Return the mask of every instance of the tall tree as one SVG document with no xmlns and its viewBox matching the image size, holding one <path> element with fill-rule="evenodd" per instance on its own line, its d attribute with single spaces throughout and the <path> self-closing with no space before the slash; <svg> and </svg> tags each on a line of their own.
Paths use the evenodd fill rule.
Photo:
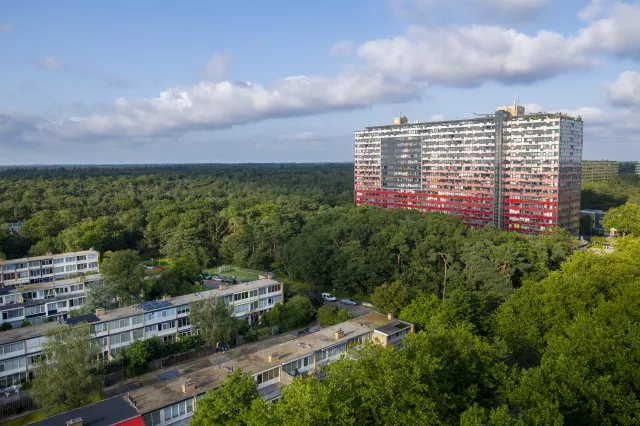
<svg viewBox="0 0 640 426">
<path fill-rule="evenodd" d="M 198 401 L 194 415 L 190 419 L 189 424 L 193 426 L 227 425 L 232 426 L 241 426 L 247 424 L 248 412 L 253 401 L 259 397 L 256 383 L 251 374 L 241 372 L 240 369 L 236 369 L 225 378 L 217 389 L 209 390 L 202 399 Z"/>
<path fill-rule="evenodd" d="M 392 313 L 397 316 L 408 303 L 409 301 L 409 290 L 406 285 L 398 281 L 393 282 L 377 286 L 371 299 L 375 309 L 385 314 Z"/>
<path fill-rule="evenodd" d="M 605 215 L 602 221 L 603 227 L 607 230 L 613 228 L 624 234 L 633 234 L 640 237 L 640 204 L 627 203 L 619 207 L 608 210 Z"/>
<path fill-rule="evenodd" d="M 123 250 L 112 253 L 102 261 L 101 270 L 104 277 L 104 281 L 113 289 L 113 293 L 117 296 L 120 303 L 125 306 L 135 303 L 141 299 L 141 295 L 144 279 L 144 273 L 140 266 L 140 259 L 137 251 L 131 250 Z"/>
<path fill-rule="evenodd" d="M 100 354 L 100 350 L 95 340 L 91 338 L 90 326 L 86 323 L 82 323 L 72 326 L 61 326 L 45 332 L 45 342 L 42 346 L 43 357 L 36 363 L 34 380 L 31 392 L 36 402 L 44 408 L 48 414 L 54 414 L 76 408 L 89 402 L 100 388 L 96 389 L 92 374 L 92 369 L 96 364 Z"/>
<path fill-rule="evenodd" d="M 209 346 L 215 346 L 217 343 L 222 344 L 233 344 L 237 335 L 237 322 L 234 313 L 233 307 L 223 300 L 214 296 L 209 298 L 192 303 L 190 310 L 190 318 L 193 329 L 197 329 L 200 336 L 206 341 Z"/>
</svg>

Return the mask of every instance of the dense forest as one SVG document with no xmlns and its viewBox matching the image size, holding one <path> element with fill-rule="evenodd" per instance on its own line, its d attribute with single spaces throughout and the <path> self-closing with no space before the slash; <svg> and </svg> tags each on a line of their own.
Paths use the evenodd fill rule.
<svg viewBox="0 0 640 426">
<path fill-rule="evenodd" d="M 92 248 L 102 252 L 133 249 L 149 253 L 160 253 L 172 259 L 189 258 L 202 267 L 225 263 L 262 270 L 274 270 L 317 287 L 367 294 L 383 283 L 399 279 L 412 289 L 437 294 L 443 292 L 445 268 L 450 290 L 465 288 L 492 292 L 503 298 L 527 279 L 543 279 L 550 270 L 555 270 L 570 251 L 568 236 L 561 232 L 533 238 L 489 228 L 466 229 L 458 218 L 435 213 L 426 215 L 412 211 L 389 211 L 372 206 L 355 207 L 352 202 L 352 166 L 348 164 L 323 165 L 285 165 L 187 166 L 59 169 L 55 168 L 6 170 L 0 173 L 0 222 L 24 221 L 19 238 L 7 232 L 1 234 L 0 247 L 7 258 Z"/>
<path fill-rule="evenodd" d="M 376 308 L 417 324 L 417 332 L 398 350 L 371 345 L 329 366 L 322 384 L 316 378 L 296 379 L 277 404 L 266 405 L 258 396 L 254 381 L 238 371 L 200 403 L 191 424 L 375 425 L 436 424 L 489 425 L 640 424 L 640 377 L 637 366 L 640 362 L 640 276 L 638 222 L 625 227 L 630 235 L 618 239 L 615 252 L 605 255 L 587 251 L 574 252 L 575 239 L 559 229 L 539 236 L 526 236 L 486 227 L 478 229 L 465 228 L 458 217 L 353 205 L 352 164 L 318 165 L 219 165 L 25 169 L 0 171 L 0 222 L 25 221 L 19 237 L 0 230 L 0 249 L 6 257 L 91 248 L 111 253 L 103 265 L 108 271 L 120 259 L 135 266 L 136 252 L 161 254 L 175 261 L 174 274 L 191 276 L 193 269 L 222 264 L 277 271 L 280 276 L 309 284 L 296 289 L 313 299 L 322 290 L 369 295 Z M 615 209 L 629 220 L 640 221 L 640 180 L 627 173 L 616 182 L 583 186 L 583 208 Z M 309 300 L 289 292 L 283 310 L 293 312 L 292 304 Z"/>
</svg>

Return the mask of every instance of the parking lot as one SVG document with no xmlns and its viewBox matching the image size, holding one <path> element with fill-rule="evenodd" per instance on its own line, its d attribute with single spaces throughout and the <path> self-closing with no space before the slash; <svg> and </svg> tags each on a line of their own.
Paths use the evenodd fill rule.
<svg viewBox="0 0 640 426">
<path fill-rule="evenodd" d="M 368 314 L 372 312 L 372 308 L 365 308 L 360 304 L 356 306 L 342 304 L 339 300 L 335 302 L 324 302 L 328 305 L 342 307 L 352 314 L 357 317 L 362 316 Z"/>
</svg>

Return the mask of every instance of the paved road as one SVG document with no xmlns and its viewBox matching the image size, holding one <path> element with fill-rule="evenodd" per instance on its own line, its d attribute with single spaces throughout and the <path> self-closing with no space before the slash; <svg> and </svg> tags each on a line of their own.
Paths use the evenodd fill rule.
<svg viewBox="0 0 640 426">
<path fill-rule="evenodd" d="M 325 302 L 325 304 L 342 307 L 357 317 L 365 315 L 371 313 L 373 310 L 370 308 L 366 308 L 361 305 L 351 306 L 353 305 L 347 305 L 340 303 L 340 300 L 335 302 Z"/>
</svg>

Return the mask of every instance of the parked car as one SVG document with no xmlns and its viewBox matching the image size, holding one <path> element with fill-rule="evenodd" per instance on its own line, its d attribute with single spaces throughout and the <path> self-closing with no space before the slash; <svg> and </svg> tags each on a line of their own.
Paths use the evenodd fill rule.
<svg viewBox="0 0 640 426">
<path fill-rule="evenodd" d="M 140 264 L 140 267 L 144 270 L 150 270 L 154 268 L 151 266 L 146 265 L 142 264 Z"/>
<path fill-rule="evenodd" d="M 153 269 L 155 271 L 164 271 L 165 269 L 165 268 L 158 266 L 154 266 Z"/>
<path fill-rule="evenodd" d="M 358 303 L 355 301 L 349 298 L 345 298 L 344 300 L 343 298 L 341 302 L 346 305 L 357 306 Z"/>
<path fill-rule="evenodd" d="M 330 293 L 322 293 L 321 296 L 322 300 L 326 301 L 333 302 L 337 300 L 337 298 Z"/>
<path fill-rule="evenodd" d="M 201 272 L 200 276 L 202 279 L 206 279 L 208 280 L 212 279 L 212 275 L 210 273 L 206 272 Z"/>
<path fill-rule="evenodd" d="M 215 281 L 222 282 L 222 278 L 220 276 L 214 275 L 213 275 L 211 279 Z"/>
<path fill-rule="evenodd" d="M 365 302 L 362 303 L 362 305 L 363 307 L 373 309 L 373 304 L 370 302 L 365 301 Z"/>
</svg>

